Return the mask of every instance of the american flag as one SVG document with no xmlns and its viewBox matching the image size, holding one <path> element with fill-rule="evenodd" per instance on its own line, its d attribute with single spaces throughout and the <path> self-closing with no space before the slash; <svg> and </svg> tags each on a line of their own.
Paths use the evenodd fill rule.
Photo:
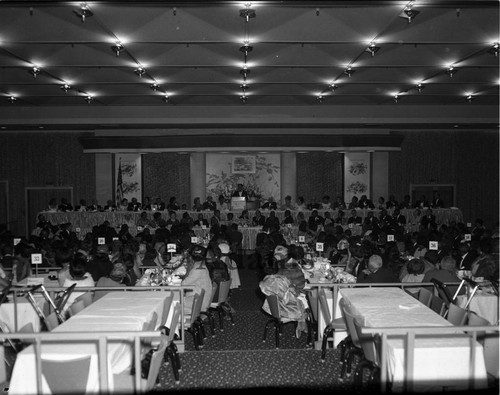
<svg viewBox="0 0 500 395">
<path fill-rule="evenodd" d="M 121 202 L 123 198 L 123 183 L 122 176 L 121 163 L 121 159 L 120 157 L 119 163 L 117 179 L 116 199 L 117 204 L 118 206 Z"/>
</svg>

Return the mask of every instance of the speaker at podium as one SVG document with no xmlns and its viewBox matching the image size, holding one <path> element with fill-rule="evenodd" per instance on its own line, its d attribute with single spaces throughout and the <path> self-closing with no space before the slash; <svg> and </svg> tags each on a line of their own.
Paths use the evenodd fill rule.
<svg viewBox="0 0 500 395">
<path fill-rule="evenodd" d="M 241 211 L 246 209 L 246 198 L 244 197 L 232 197 L 231 200 L 231 210 L 234 211 Z"/>
</svg>

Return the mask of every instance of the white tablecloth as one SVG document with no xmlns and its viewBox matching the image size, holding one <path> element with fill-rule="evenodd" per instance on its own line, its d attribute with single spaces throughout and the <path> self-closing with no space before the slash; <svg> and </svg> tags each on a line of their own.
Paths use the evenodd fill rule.
<svg viewBox="0 0 500 395">
<path fill-rule="evenodd" d="M 162 316 L 164 300 L 171 292 L 131 291 L 129 292 L 110 292 L 56 328 L 53 332 L 77 332 L 118 331 L 141 331 L 145 323 L 150 321 L 155 312 L 160 320 Z M 47 359 L 63 360 L 91 355 L 91 362 L 87 387 L 87 392 L 95 393 L 99 391 L 97 352 L 97 347 L 95 343 L 75 343 L 62 346 L 57 344 L 42 344 L 42 358 Z M 36 383 L 34 349 L 31 345 L 18 354 L 10 382 L 9 394 L 36 394 Z M 113 387 L 113 374 L 119 374 L 131 368 L 133 357 L 131 339 L 121 339 L 117 342 L 112 341 L 108 342 L 108 368 L 111 390 Z M 45 381 L 43 385 L 44 393 L 49 393 Z"/>
<path fill-rule="evenodd" d="M 486 319 L 492 324 L 497 324 L 499 317 L 499 297 L 495 295 L 484 293 L 479 289 L 474 295 L 471 300 L 468 309 L 473 312 L 474 312 L 479 316 Z M 457 297 L 458 305 L 463 308 L 467 301 L 467 295 L 461 295 Z"/>
<path fill-rule="evenodd" d="M 3 303 L 0 307 L 0 321 L 4 327 L 5 325 L 9 332 L 15 332 L 16 330 L 15 310 L 17 305 L 17 328 L 18 332 L 23 326 L 32 323 L 34 332 L 39 332 L 41 325 L 40 318 L 30 302 L 23 297 L 19 297 L 16 306 L 12 300 L 7 303 Z M 35 295 L 35 300 L 44 313 L 46 313 L 48 308 L 47 303 L 43 297 L 43 296 Z"/>
<path fill-rule="evenodd" d="M 354 314 L 362 316 L 365 320 L 365 325 L 371 327 L 449 326 L 452 324 L 399 288 L 361 288 L 341 289 L 339 295 L 351 303 Z M 415 338 L 414 382 L 414 391 L 442 391 L 444 386 L 455 389 L 467 387 L 467 377 L 469 377 L 469 362 L 470 358 L 469 339 L 465 337 L 456 338 L 451 336 L 447 338 Z M 388 369 L 389 379 L 393 384 L 392 390 L 396 392 L 403 390 L 405 360 L 403 339 L 388 339 Z M 484 388 L 487 384 L 487 375 L 485 366 L 482 346 L 477 343 L 475 350 L 476 364 L 474 375 L 475 384 L 476 388 Z"/>
</svg>

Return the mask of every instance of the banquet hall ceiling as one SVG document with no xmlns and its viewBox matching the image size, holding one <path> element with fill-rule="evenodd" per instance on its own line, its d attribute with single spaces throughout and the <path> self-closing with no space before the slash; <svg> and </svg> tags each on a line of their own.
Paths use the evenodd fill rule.
<svg viewBox="0 0 500 395">
<path fill-rule="evenodd" d="M 219 107 L 229 112 L 254 107 L 297 109 L 325 107 L 321 110 L 375 106 L 382 111 L 401 111 L 414 106 L 441 107 L 458 106 L 468 112 L 499 106 L 499 1 L 304 1 L 220 2 L 128 1 L 80 2 L 62 1 L 0 1 L 0 114 L 4 120 L 21 109 L 29 116 L 30 112 L 58 111 L 69 114 L 114 111 L 118 108 L 141 111 L 147 108 L 184 108 Z"/>
</svg>

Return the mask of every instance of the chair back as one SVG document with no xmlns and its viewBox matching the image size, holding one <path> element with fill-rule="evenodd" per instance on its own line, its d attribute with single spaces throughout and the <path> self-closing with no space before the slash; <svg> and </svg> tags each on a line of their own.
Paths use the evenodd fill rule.
<svg viewBox="0 0 500 395">
<path fill-rule="evenodd" d="M 76 301 L 70 305 L 69 310 L 71 316 L 73 316 L 85 308 L 84 301 L 82 300 L 78 300 L 80 301 Z"/>
<path fill-rule="evenodd" d="M 325 321 L 327 324 L 331 322 L 332 321 L 330 313 L 330 310 L 328 306 L 325 290 L 323 288 L 319 288 L 318 291 L 318 297 L 321 310 L 323 316 Z"/>
<path fill-rule="evenodd" d="M 342 298 L 339 302 L 340 307 L 346 323 L 347 331 L 351 337 L 352 342 L 356 348 L 361 348 L 361 345 L 358 334 L 354 325 L 354 321 L 355 315 L 351 312 L 350 305 Z"/>
<path fill-rule="evenodd" d="M 89 306 L 93 301 L 93 296 L 91 292 L 92 291 L 88 291 L 79 296 L 75 299 L 75 302 L 80 301 L 82 301 L 85 307 Z"/>
<path fill-rule="evenodd" d="M 62 312 L 69 298 L 76 286 L 76 283 L 75 283 L 65 289 L 55 300 L 56 309 L 60 312 Z"/>
<path fill-rule="evenodd" d="M 216 297 L 217 296 L 218 286 L 217 282 L 213 281 L 212 284 L 212 291 L 210 300 L 211 302 L 212 303 Z"/>
<path fill-rule="evenodd" d="M 433 283 L 441 299 L 445 302 L 446 306 L 447 306 L 452 303 L 453 303 L 453 296 L 450 291 L 448 287 L 441 281 L 433 277 L 430 281 Z"/>
<path fill-rule="evenodd" d="M 48 360 L 42 358 L 41 362 L 42 368 L 42 375 L 44 376 L 52 394 L 85 394 L 87 385 L 91 357 L 89 356 L 70 360 L 59 361 L 61 360 Z"/>
<path fill-rule="evenodd" d="M 467 325 L 472 326 L 490 326 L 491 324 L 489 321 L 473 312 L 469 312 L 468 314 Z M 479 331 L 481 332 L 477 332 L 477 340 L 482 343 L 484 343 L 484 339 L 486 335 L 486 331 Z"/>
<path fill-rule="evenodd" d="M 148 374 L 146 387 L 146 391 L 151 391 L 155 386 L 164 357 L 165 352 L 168 345 L 168 339 L 166 335 L 162 335 L 160 339 L 160 344 L 157 350 L 153 351 L 153 354 L 151 358 L 150 368 Z M 171 332 L 175 332 L 173 329 Z"/>
<path fill-rule="evenodd" d="M 170 328 L 167 340 L 169 345 L 172 341 L 173 341 L 179 325 L 180 319 L 181 307 L 179 303 L 177 303 L 174 308 Z"/>
<path fill-rule="evenodd" d="M 230 279 L 225 281 L 221 281 L 219 284 L 219 290 L 218 299 L 217 303 L 220 304 L 226 302 L 228 298 L 230 289 L 231 281 Z"/>
<path fill-rule="evenodd" d="M 60 322 L 58 318 L 57 312 L 52 312 L 44 318 L 44 322 L 48 331 L 52 331 L 54 329 L 58 326 L 59 326 Z"/>
<path fill-rule="evenodd" d="M 431 292 L 425 288 L 421 288 L 419 291 L 419 293 L 418 300 L 429 308 L 431 301 L 433 295 L 432 292 Z"/>
<path fill-rule="evenodd" d="M 189 324 L 192 325 L 200 315 L 205 291 L 206 290 L 202 289 L 201 290 L 199 294 L 195 294 L 193 298 L 192 311 L 190 317 L 189 315 L 190 320 Z"/>
<path fill-rule="evenodd" d="M 446 317 L 446 319 L 454 325 L 456 326 L 460 326 L 465 325 L 467 317 L 467 311 L 456 305 L 452 303 L 450 303 Z"/>
<path fill-rule="evenodd" d="M 164 299 L 163 309 L 162 314 L 161 323 L 160 321 L 160 326 L 162 325 L 166 325 L 168 317 L 172 303 L 173 299 L 173 293 L 172 293 Z"/>
<path fill-rule="evenodd" d="M 318 320 L 318 290 L 313 288 L 314 289 L 309 290 L 306 295 L 307 297 L 308 305 L 313 317 L 314 321 L 317 322 Z"/>
<path fill-rule="evenodd" d="M 274 295 L 266 295 L 266 299 L 268 303 L 270 311 L 272 316 L 277 319 L 280 320 L 280 313 L 278 296 L 273 294 Z"/>
<path fill-rule="evenodd" d="M 431 301 L 429 306 L 433 311 L 442 316 L 445 312 L 446 308 L 445 302 L 439 297 L 434 295 L 432 295 Z"/>
<path fill-rule="evenodd" d="M 155 312 L 153 312 L 151 319 L 143 324 L 142 332 L 143 331 L 154 331 L 158 320 L 158 314 Z"/>
<path fill-rule="evenodd" d="M 356 332 L 359 339 L 362 350 L 365 358 L 376 366 L 380 366 L 380 360 L 379 355 L 378 346 L 380 342 L 375 340 L 378 338 L 376 336 L 363 334 L 361 333 L 361 329 L 364 325 L 363 319 L 359 316 L 355 316 L 353 321 Z"/>
</svg>

